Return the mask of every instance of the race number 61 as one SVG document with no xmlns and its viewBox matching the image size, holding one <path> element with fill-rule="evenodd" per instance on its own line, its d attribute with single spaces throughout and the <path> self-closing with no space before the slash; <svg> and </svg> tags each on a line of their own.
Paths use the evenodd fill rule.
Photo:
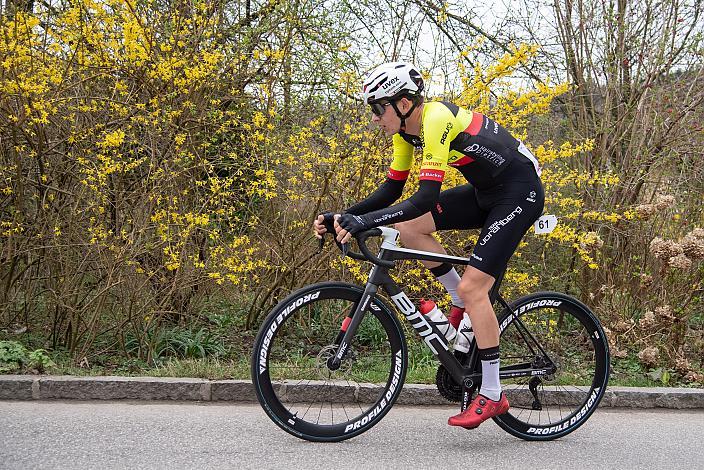
<svg viewBox="0 0 704 470">
<path fill-rule="evenodd" d="M 549 233 L 553 231 L 557 225 L 557 217 L 554 215 L 544 215 L 539 218 L 534 224 L 535 232 L 537 234 L 544 234 Z"/>
</svg>

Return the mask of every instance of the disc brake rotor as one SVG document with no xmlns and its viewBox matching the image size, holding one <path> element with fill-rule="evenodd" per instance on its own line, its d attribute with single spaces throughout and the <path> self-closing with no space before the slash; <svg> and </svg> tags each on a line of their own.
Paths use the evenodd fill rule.
<svg viewBox="0 0 704 470">
<path fill-rule="evenodd" d="M 333 344 L 324 347 L 321 349 L 316 358 L 316 369 L 320 378 L 324 380 L 329 380 L 349 372 L 351 369 L 354 357 L 354 353 L 351 349 L 347 351 L 344 359 L 337 370 L 333 371 L 328 368 L 327 364 L 329 359 L 336 355 L 338 350 L 338 346 Z"/>
</svg>

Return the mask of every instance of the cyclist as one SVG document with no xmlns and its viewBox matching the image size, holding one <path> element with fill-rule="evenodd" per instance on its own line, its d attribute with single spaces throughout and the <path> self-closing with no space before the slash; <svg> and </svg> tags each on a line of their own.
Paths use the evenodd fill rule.
<svg viewBox="0 0 704 470">
<path fill-rule="evenodd" d="M 495 121 L 480 113 L 472 112 L 446 101 L 425 102 L 423 96 L 424 84 L 420 73 L 411 63 L 393 62 L 379 65 L 364 79 L 362 95 L 365 103 L 371 106 L 373 123 L 393 137 L 393 160 L 384 183 L 367 198 L 334 217 L 337 241 L 345 243 L 356 233 L 381 225 L 395 223 L 405 247 L 445 254 L 444 249 L 431 234 L 437 230 L 482 228 L 478 240 L 471 253 L 471 261 L 461 278 L 451 264 L 423 261 L 448 291 L 454 303 L 449 320 L 457 327 L 465 309 L 470 317 L 482 364 L 482 384 L 478 395 L 464 412 L 449 418 L 448 424 L 472 429 L 491 417 L 508 412 L 509 404 L 499 382 L 499 326 L 488 295 L 490 290 L 524 235 L 543 210 L 544 194 L 537 160 L 525 146 Z M 422 152 L 418 190 L 405 201 L 392 205 L 400 197 L 412 163 L 414 148 Z M 469 183 L 441 192 L 441 186 L 447 167 L 456 167 Z M 317 238 L 326 231 L 323 213 L 312 223 Z"/>
</svg>

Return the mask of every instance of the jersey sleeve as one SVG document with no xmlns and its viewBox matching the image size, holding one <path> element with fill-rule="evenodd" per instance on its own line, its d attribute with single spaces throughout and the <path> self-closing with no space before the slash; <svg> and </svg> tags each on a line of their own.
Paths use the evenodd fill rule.
<svg viewBox="0 0 704 470">
<path fill-rule="evenodd" d="M 394 180 L 388 177 L 385 182 L 380 186 L 370 195 L 363 200 L 345 210 L 346 213 L 350 213 L 354 215 L 359 215 L 390 206 L 392 204 L 401 197 L 406 180 Z"/>
<path fill-rule="evenodd" d="M 388 207 L 401 197 L 412 163 L 414 147 L 400 136 L 396 134 L 393 137 L 393 157 L 392 162 L 387 173 L 387 179 L 375 192 L 368 196 L 363 200 L 345 210 L 345 212 L 358 215 Z"/>
<path fill-rule="evenodd" d="M 393 135 L 393 159 L 388 172 L 387 177 L 392 180 L 401 181 L 407 180 L 412 163 L 414 147 L 397 133 Z"/>
<path fill-rule="evenodd" d="M 424 145 L 419 180 L 430 180 L 439 182 L 443 181 L 445 173 L 449 167 L 448 163 L 450 148 L 450 143 L 462 129 L 457 129 L 453 113 L 440 103 L 428 103 L 423 118 L 421 134 Z"/>
</svg>

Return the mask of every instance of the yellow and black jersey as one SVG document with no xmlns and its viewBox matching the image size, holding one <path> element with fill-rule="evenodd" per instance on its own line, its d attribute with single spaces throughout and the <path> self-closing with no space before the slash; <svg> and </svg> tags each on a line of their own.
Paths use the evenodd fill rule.
<svg viewBox="0 0 704 470">
<path fill-rule="evenodd" d="M 388 174 L 389 178 L 395 180 L 406 180 L 412 165 L 414 149 L 421 150 L 422 156 L 419 179 L 424 180 L 442 181 L 449 167 L 456 167 L 472 185 L 479 189 L 494 186 L 498 176 L 514 158 L 528 158 L 539 172 L 537 161 L 519 140 L 515 138 L 494 120 L 482 114 L 468 111 L 452 103 L 443 101 L 425 103 L 423 110 L 420 135 L 416 136 L 401 132 L 393 136 L 393 159 Z"/>
<path fill-rule="evenodd" d="M 540 171 L 537 160 L 523 144 L 495 121 L 482 114 L 468 111 L 449 102 L 431 102 L 424 105 L 420 131 L 418 137 L 401 132 L 393 136 L 393 158 L 386 181 L 371 195 L 347 210 L 341 225 L 350 230 L 406 221 L 430 213 L 437 230 L 482 228 L 478 242 L 472 252 L 470 265 L 496 278 L 501 274 L 524 234 L 541 213 L 544 206 L 544 191 L 539 177 Z M 414 150 L 422 152 L 418 190 L 406 200 L 391 206 L 401 196 L 412 165 Z M 449 167 L 456 167 L 470 183 L 441 192 L 442 181 Z"/>
<path fill-rule="evenodd" d="M 504 184 L 513 181 L 538 179 L 539 169 L 537 160 L 523 144 L 495 121 L 482 114 L 468 111 L 450 102 L 429 102 L 423 106 L 419 136 L 399 132 L 393 136 L 393 159 L 385 182 L 372 194 L 346 211 L 356 217 L 361 225 L 371 227 L 414 219 L 430 211 L 436 206 L 445 174 L 449 167 L 456 167 L 470 183 L 473 191 L 492 191 Z M 418 190 L 406 200 L 390 207 L 401 195 L 413 162 L 413 154 L 416 149 L 422 152 Z M 518 171 L 505 171 L 509 166 L 514 167 Z"/>
</svg>

